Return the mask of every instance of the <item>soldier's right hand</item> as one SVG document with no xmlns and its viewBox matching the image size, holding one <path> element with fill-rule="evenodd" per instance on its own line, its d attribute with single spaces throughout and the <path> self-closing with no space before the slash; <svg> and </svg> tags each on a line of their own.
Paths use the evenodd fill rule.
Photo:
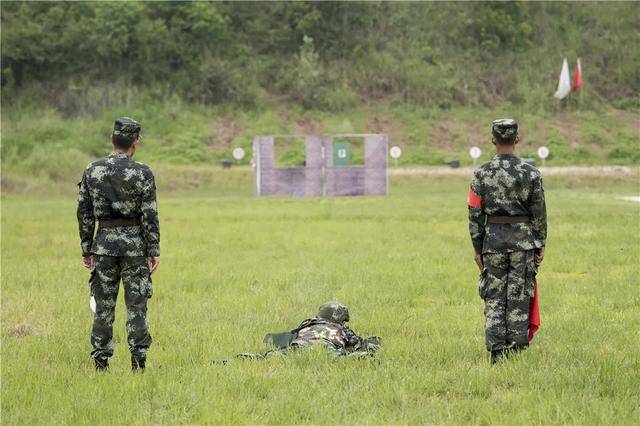
<svg viewBox="0 0 640 426">
<path fill-rule="evenodd" d="M 544 258 L 544 250 L 538 249 L 535 252 L 535 264 L 536 268 L 540 267 Z"/>
<path fill-rule="evenodd" d="M 147 259 L 149 271 L 150 275 L 151 274 L 156 270 L 159 265 L 160 260 L 158 256 L 148 256 Z"/>
<path fill-rule="evenodd" d="M 85 268 L 92 269 L 95 267 L 95 257 L 92 255 L 88 256 L 83 256 L 83 265 Z"/>
</svg>

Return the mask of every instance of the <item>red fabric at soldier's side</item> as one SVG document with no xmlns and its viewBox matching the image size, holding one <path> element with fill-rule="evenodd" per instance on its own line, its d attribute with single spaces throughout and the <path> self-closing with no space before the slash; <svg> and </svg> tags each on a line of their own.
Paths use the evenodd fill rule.
<svg viewBox="0 0 640 426">
<path fill-rule="evenodd" d="M 540 316 L 538 298 L 538 291 L 537 278 L 534 284 L 534 297 L 531 299 L 529 307 L 529 327 L 528 340 L 531 341 L 536 333 L 540 327 Z"/>
<path fill-rule="evenodd" d="M 467 200 L 468 206 L 476 208 L 481 208 L 482 206 L 482 198 L 478 195 L 470 188 L 468 194 L 468 198 Z"/>
</svg>

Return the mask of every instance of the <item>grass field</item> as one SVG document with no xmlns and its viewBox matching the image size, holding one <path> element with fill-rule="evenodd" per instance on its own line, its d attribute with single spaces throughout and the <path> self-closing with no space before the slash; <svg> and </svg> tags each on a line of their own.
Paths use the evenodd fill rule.
<svg viewBox="0 0 640 426">
<path fill-rule="evenodd" d="M 250 195 L 250 176 L 239 171 L 232 180 L 216 174 L 204 190 L 169 190 L 162 183 L 159 201 L 162 233 L 162 261 L 154 280 L 154 295 L 150 302 L 150 324 L 154 341 L 145 375 L 130 374 L 121 293 L 115 321 L 116 351 L 109 374 L 97 375 L 89 358 L 91 317 L 86 272 L 81 266 L 73 197 L 5 195 L 2 200 L 2 425 L 43 424 L 418 424 L 640 424 L 640 204 L 614 199 L 615 195 L 638 195 L 638 174 L 630 178 L 549 177 L 546 181 L 549 216 L 548 250 L 540 276 L 542 327 L 529 351 L 500 365 L 490 366 L 484 349 L 482 307 L 476 288 L 477 274 L 467 231 L 465 198 L 468 181 L 460 177 L 394 177 L 389 197 L 318 199 L 255 198 Z M 329 299 L 341 300 L 351 308 L 352 327 L 361 334 L 383 336 L 383 349 L 373 360 L 332 359 L 320 348 L 262 362 L 234 360 L 227 365 L 211 365 L 211 361 L 261 349 L 264 333 L 291 329 Z"/>
</svg>

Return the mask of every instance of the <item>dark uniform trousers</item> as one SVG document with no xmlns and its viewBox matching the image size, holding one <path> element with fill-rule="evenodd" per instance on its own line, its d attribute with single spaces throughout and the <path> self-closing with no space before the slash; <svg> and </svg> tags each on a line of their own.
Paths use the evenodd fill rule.
<svg viewBox="0 0 640 426">
<path fill-rule="evenodd" d="M 96 263 L 90 279 L 91 292 L 95 299 L 96 303 L 91 340 L 93 358 L 107 358 L 112 356 L 114 348 L 113 331 L 113 325 L 115 318 L 115 307 L 121 279 L 124 285 L 127 316 L 126 322 L 127 338 L 131 355 L 137 359 L 144 359 L 152 341 L 148 328 L 146 315 L 147 309 L 147 301 L 152 295 L 152 286 L 146 257 L 142 256 L 124 257 L 95 255 Z"/>
<path fill-rule="evenodd" d="M 489 351 L 496 351 L 513 348 L 523 348 L 528 346 L 529 303 L 534 293 L 535 270 L 534 250 L 503 253 L 483 253 L 484 270 L 481 274 L 479 286 L 480 296 L 485 300 L 485 324 L 486 346 Z"/>
</svg>

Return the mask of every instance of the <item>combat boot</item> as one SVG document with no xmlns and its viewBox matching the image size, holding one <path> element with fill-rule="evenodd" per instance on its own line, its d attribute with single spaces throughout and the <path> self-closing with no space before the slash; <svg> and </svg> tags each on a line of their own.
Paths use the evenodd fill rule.
<svg viewBox="0 0 640 426">
<path fill-rule="evenodd" d="M 146 359 L 147 358 L 137 358 L 133 356 L 131 357 L 132 373 L 136 373 L 138 372 L 143 373 L 145 369 Z"/>
<path fill-rule="evenodd" d="M 491 356 L 490 360 L 491 364 L 494 364 L 498 362 L 504 355 L 504 351 L 502 350 L 492 350 L 491 352 Z"/>
<path fill-rule="evenodd" d="M 517 353 L 525 350 L 528 348 L 529 344 L 528 343 L 526 344 L 518 344 L 514 345 L 512 349 L 514 353 Z"/>
<path fill-rule="evenodd" d="M 95 368 L 97 372 L 107 372 L 109 367 L 108 362 L 108 358 L 102 358 L 98 357 L 100 358 L 94 358 L 95 364 Z"/>
<path fill-rule="evenodd" d="M 509 358 L 512 356 L 516 355 L 520 352 L 528 348 L 528 344 L 517 344 L 513 343 L 506 348 L 502 350 L 502 355 L 500 355 L 504 358 Z"/>
</svg>

